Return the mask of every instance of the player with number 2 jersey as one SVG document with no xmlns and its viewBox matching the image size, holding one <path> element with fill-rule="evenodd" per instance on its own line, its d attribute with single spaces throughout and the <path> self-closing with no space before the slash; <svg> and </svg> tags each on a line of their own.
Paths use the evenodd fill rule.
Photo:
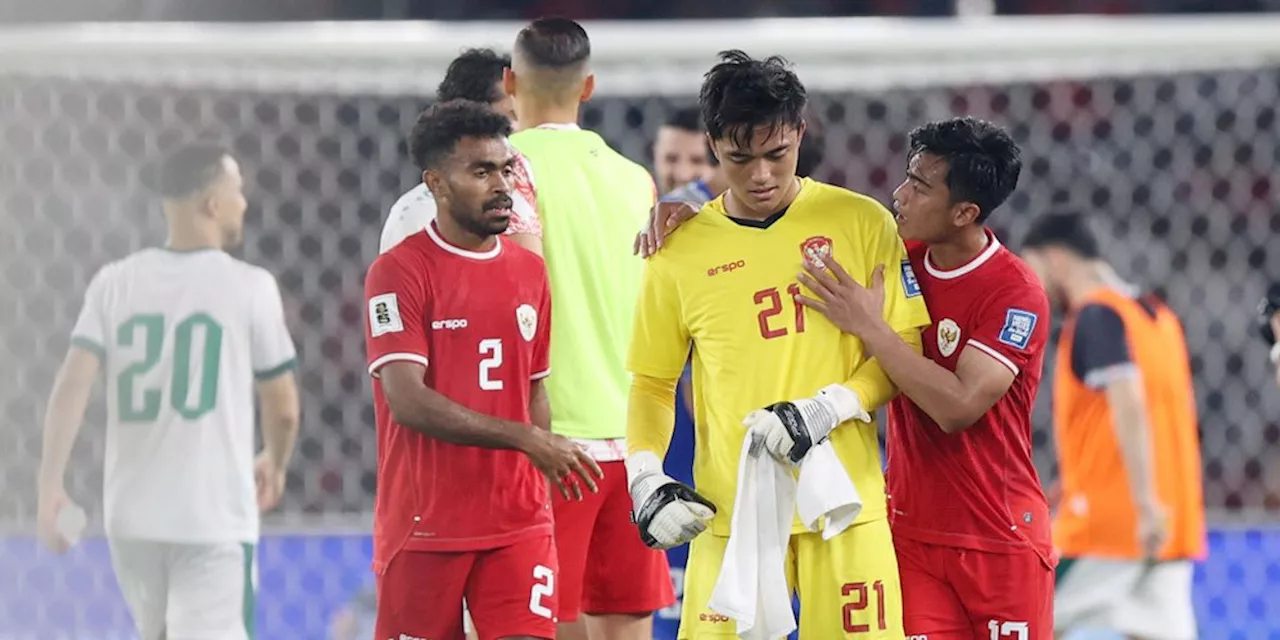
<svg viewBox="0 0 1280 640">
<path fill-rule="evenodd" d="M 451 640 L 463 638 L 463 600 L 467 603 L 481 640 L 520 636 L 554 638 L 557 613 L 557 561 L 546 473 L 565 491 L 562 481 L 573 472 L 591 489 L 590 459 L 568 440 L 550 434 L 548 401 L 541 381 L 549 375 L 550 295 L 544 264 L 539 256 L 499 236 L 511 221 L 513 155 L 506 139 L 511 123 L 480 103 L 450 102 L 425 111 L 413 131 L 410 149 L 440 207 L 439 217 L 374 261 L 366 277 L 367 355 L 374 388 L 378 446 L 378 489 L 375 502 L 374 567 L 378 575 L 377 638 L 414 637 Z"/>
</svg>

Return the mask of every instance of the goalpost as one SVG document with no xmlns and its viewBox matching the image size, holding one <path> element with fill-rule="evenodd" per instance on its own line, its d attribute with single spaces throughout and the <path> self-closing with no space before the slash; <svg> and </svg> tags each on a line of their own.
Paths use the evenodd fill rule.
<svg viewBox="0 0 1280 640">
<path fill-rule="evenodd" d="M 278 275 L 300 354 L 304 425 L 284 507 L 270 518 L 262 552 L 261 637 L 323 638 L 330 613 L 367 575 L 367 530 L 376 457 L 362 343 L 362 279 L 388 206 L 417 179 L 403 151 L 403 136 L 458 51 L 479 45 L 509 50 L 519 23 L 99 24 L 0 28 L 0 295 L 0 347 L 10 363 L 1 383 L 0 526 L 17 534 L 31 531 L 43 404 L 90 276 L 101 264 L 163 239 L 163 224 L 139 179 L 141 167 L 177 141 L 213 135 L 231 144 L 245 167 L 251 210 L 243 255 Z M 630 157 L 647 162 L 652 135 L 670 109 L 693 102 L 703 73 L 722 49 L 788 56 L 810 90 L 826 155 L 817 176 L 886 200 L 903 171 L 905 134 L 925 120 L 969 113 L 1008 126 L 1024 149 L 1025 168 L 1018 192 L 991 222 L 1015 246 L 1031 216 L 1061 207 L 1092 212 L 1120 273 L 1163 292 L 1185 323 L 1196 375 L 1205 462 L 1205 497 L 1215 523 L 1261 523 L 1280 519 L 1280 475 L 1269 463 L 1280 458 L 1280 401 L 1250 317 L 1267 278 L 1280 278 L 1280 127 L 1280 16 L 1160 18 L 764 19 L 699 22 L 589 23 L 598 91 L 582 119 Z M 21 585 L 0 611 L 0 638 L 128 638 L 100 545 L 58 561 L 37 552 L 28 538 L 0 539 Z M 1248 633 L 1275 631 L 1247 608 L 1266 567 L 1241 563 L 1244 580 L 1211 575 L 1225 628 Z M 91 411 L 67 486 L 100 520 L 101 417 Z M 1053 473 L 1046 390 L 1037 417 L 1037 461 L 1048 480 Z"/>
</svg>

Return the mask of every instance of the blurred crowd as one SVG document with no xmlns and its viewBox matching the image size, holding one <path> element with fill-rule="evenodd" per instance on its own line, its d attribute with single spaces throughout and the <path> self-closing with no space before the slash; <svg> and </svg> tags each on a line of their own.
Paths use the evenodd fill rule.
<svg viewBox="0 0 1280 640">
<path fill-rule="evenodd" d="M 795 16 L 940 16 L 956 14 L 958 7 L 1007 15 L 1036 14 L 1127 14 L 1255 12 L 1280 11 L 1280 0 L 609 0 L 385 0 L 45 0 L 37 3 L 26 0 L 0 0 L 0 22 L 114 20 L 286 21 L 410 19 L 454 20 L 522 20 L 547 15 L 563 15 L 581 19 L 678 19 Z"/>
</svg>

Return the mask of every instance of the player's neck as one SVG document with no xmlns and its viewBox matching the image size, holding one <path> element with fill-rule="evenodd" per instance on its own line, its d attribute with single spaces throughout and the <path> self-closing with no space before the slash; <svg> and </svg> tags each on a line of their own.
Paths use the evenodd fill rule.
<svg viewBox="0 0 1280 640">
<path fill-rule="evenodd" d="M 201 225 L 189 224 L 183 224 L 175 221 L 171 221 L 165 246 L 168 250 L 178 252 L 189 252 L 210 249 L 222 249 L 220 234 L 216 229 L 203 229 Z"/>
<path fill-rule="evenodd" d="M 552 104 L 531 99 L 517 100 L 516 109 L 517 115 L 516 130 L 521 131 L 547 125 L 562 125 L 578 123 L 580 103 L 575 101 L 567 104 Z"/>
<path fill-rule="evenodd" d="M 434 225 L 441 239 L 454 247 L 468 251 L 482 253 L 492 249 L 498 241 L 497 236 L 492 235 L 482 236 L 467 230 L 455 222 L 450 215 L 437 215 Z"/>
<path fill-rule="evenodd" d="M 940 243 L 930 244 L 928 254 L 930 262 L 937 268 L 944 271 L 956 269 L 969 263 L 976 258 L 989 246 L 991 239 L 984 228 L 979 225 L 960 233 L 956 238 Z"/>
</svg>

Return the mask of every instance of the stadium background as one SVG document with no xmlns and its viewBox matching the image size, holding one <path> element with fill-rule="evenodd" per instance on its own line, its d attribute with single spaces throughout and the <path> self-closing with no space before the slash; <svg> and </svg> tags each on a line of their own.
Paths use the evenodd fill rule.
<svg viewBox="0 0 1280 640">
<path fill-rule="evenodd" d="M 0 349 L 7 366 L 0 374 L 0 640 L 132 637 L 101 538 L 93 537 L 62 558 L 42 551 L 31 537 L 43 405 L 90 275 L 104 263 L 163 240 L 163 220 L 139 184 L 143 167 L 174 142 L 205 135 L 230 143 L 245 166 L 251 209 L 242 256 L 277 273 L 300 354 L 304 421 L 284 506 L 268 518 L 260 553 L 259 638 L 326 638 L 332 618 L 370 586 L 368 537 L 375 455 L 361 335 L 361 286 L 386 210 L 417 178 L 404 153 L 403 136 L 460 46 L 509 46 L 518 23 L 383 24 L 5 26 L 0 31 Z M 1014 248 L 1030 217 L 1058 207 L 1091 212 L 1106 242 L 1106 254 L 1124 276 L 1162 292 L 1185 322 L 1196 378 L 1211 534 L 1210 558 L 1197 571 L 1196 605 L 1205 638 L 1280 638 L 1280 398 L 1252 324 L 1252 309 L 1268 280 L 1280 277 L 1279 133 L 1280 46 L 1257 33 L 1280 34 L 1276 16 L 1220 18 L 1191 15 L 1174 19 L 970 18 L 945 22 L 842 20 L 588 24 L 600 58 L 601 96 L 587 105 L 582 120 L 630 157 L 648 163 L 652 136 L 670 110 L 690 103 L 717 43 L 731 43 L 755 54 L 788 53 L 810 87 L 826 157 L 816 176 L 887 200 L 903 168 L 905 133 L 925 120 L 969 113 L 1008 126 L 1024 149 L 1026 166 L 1019 190 L 992 223 Z M 554 13 L 593 18 L 743 17 L 789 13 L 936 15 L 953 11 L 951 2 L 608 2 L 350 2 L 343 0 L 206 3 L 122 0 L 96 4 L 0 2 L 6 19 L 293 20 L 325 18 L 519 18 Z M 74 454 L 68 489 L 100 524 L 102 431 L 99 397 Z M 1198 11 L 1206 2 L 1065 2 L 1078 12 Z M 1047 484 L 1055 478 L 1045 390 L 1036 418 L 1036 458 Z M 682 417 L 669 465 L 674 474 L 688 476 L 689 425 Z M 1065 4 L 1025 1 L 985 3 L 1003 13 L 1042 13 Z M 659 615 L 659 638 L 673 637 L 675 609 Z M 1242 0 L 1212 7 L 1259 12 L 1267 3 Z M 862 37 L 884 44 L 878 57 L 856 43 Z M 982 12 L 984 3 L 960 1 L 958 8 Z M 394 47 L 424 38 L 398 59 Z"/>
</svg>

